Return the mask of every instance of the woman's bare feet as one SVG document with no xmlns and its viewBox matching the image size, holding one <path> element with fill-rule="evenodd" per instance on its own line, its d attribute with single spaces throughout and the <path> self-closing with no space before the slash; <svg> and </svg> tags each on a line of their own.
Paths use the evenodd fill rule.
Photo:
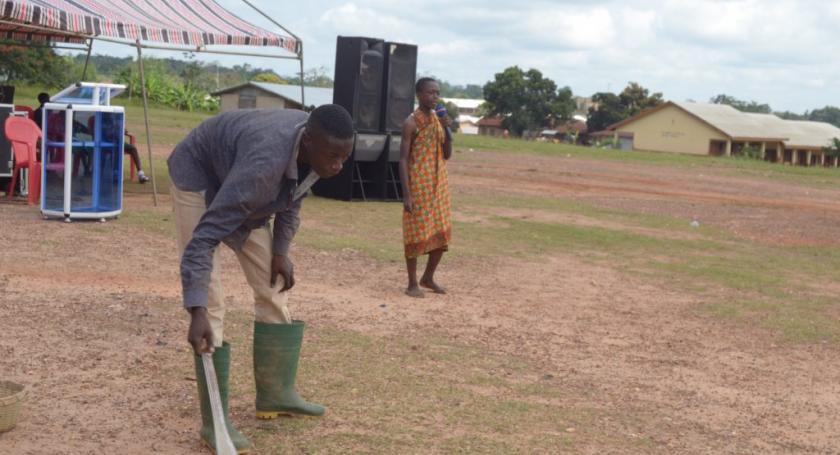
<svg viewBox="0 0 840 455">
<path fill-rule="evenodd" d="M 446 289 L 440 286 L 431 279 L 421 279 L 419 283 L 422 287 L 429 289 L 434 293 L 439 294 L 446 294 Z"/>
</svg>

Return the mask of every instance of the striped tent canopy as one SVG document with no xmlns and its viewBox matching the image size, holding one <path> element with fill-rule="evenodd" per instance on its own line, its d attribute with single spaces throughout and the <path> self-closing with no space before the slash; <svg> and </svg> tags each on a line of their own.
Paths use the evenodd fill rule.
<svg viewBox="0 0 840 455">
<path fill-rule="evenodd" d="M 250 24 L 229 12 L 212 0 L 0 0 L 0 39 L 19 41 L 43 41 L 81 43 L 90 38 L 100 38 L 134 43 L 138 38 L 141 42 L 173 46 L 202 48 L 206 46 L 223 45 L 278 47 L 299 55 L 299 42 L 293 38 L 276 34 Z"/>
</svg>

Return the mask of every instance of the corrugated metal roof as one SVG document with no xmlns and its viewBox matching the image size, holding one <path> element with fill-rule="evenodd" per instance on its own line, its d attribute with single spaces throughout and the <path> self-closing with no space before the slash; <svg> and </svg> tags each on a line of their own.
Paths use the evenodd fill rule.
<svg viewBox="0 0 840 455">
<path fill-rule="evenodd" d="M 742 112 L 729 105 L 721 104 L 694 103 L 684 102 L 674 102 L 672 103 L 694 115 L 718 129 L 734 139 L 755 139 L 784 140 L 788 137 L 779 131 L 777 122 L 782 120 L 770 114 L 755 114 Z"/>
<path fill-rule="evenodd" d="M 840 138 L 840 128 L 828 123 L 808 121 L 785 120 L 771 114 L 751 113 L 742 112 L 728 105 L 700 103 L 678 102 L 671 103 L 692 114 L 728 135 L 735 140 L 774 140 L 784 142 L 787 147 L 819 148 L 828 145 L 833 138 Z"/>
<path fill-rule="evenodd" d="M 252 81 L 246 83 L 216 91 L 210 94 L 216 96 L 235 91 L 247 86 L 254 86 L 283 98 L 294 102 L 300 104 L 301 92 L 299 85 L 278 84 Z M 333 88 L 311 87 L 305 87 L 304 90 L 305 101 L 307 106 L 319 106 L 333 103 Z"/>
<path fill-rule="evenodd" d="M 840 128 L 828 123 L 808 121 L 784 120 L 779 119 L 789 128 L 787 134 L 789 138 L 785 143 L 789 147 L 824 147 L 829 145 L 833 138 L 840 138 Z"/>
<path fill-rule="evenodd" d="M 299 85 L 290 85 L 256 82 L 251 82 L 251 84 L 290 100 L 300 104 L 301 89 Z M 326 104 L 331 104 L 333 101 L 333 88 L 311 87 L 305 87 L 304 90 L 305 101 L 307 106 L 318 106 Z"/>
<path fill-rule="evenodd" d="M 446 102 L 452 103 L 459 108 L 476 109 L 486 101 L 482 99 L 476 99 L 454 98 L 441 98 Z"/>
</svg>

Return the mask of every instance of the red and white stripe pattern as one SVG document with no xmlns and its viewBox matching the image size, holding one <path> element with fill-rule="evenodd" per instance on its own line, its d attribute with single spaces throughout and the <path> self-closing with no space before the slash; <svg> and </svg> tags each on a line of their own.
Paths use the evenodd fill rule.
<svg viewBox="0 0 840 455">
<path fill-rule="evenodd" d="M 33 41 L 83 42 L 85 38 L 101 36 L 132 41 L 150 42 L 184 46 L 225 45 L 280 47 L 292 53 L 297 53 L 299 43 L 293 38 L 279 35 L 249 24 L 221 7 L 213 0 L 0 0 L 0 38 L 17 39 L 24 35 L 30 36 Z"/>
</svg>

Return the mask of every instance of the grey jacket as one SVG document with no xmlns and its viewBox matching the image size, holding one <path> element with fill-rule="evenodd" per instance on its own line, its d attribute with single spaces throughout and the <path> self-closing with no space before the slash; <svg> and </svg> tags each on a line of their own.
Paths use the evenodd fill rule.
<svg viewBox="0 0 840 455">
<path fill-rule="evenodd" d="M 181 274 L 185 307 L 206 306 L 214 250 L 222 241 L 235 250 L 241 249 L 251 230 L 265 226 L 275 213 L 273 251 L 275 255 L 286 255 L 299 225 L 299 211 L 302 199 L 293 200 L 298 181 L 298 167 L 296 161 L 300 138 L 308 114 L 297 110 L 241 110 L 224 113 L 207 120 L 194 129 L 174 150 L 167 161 L 173 184 L 182 191 L 204 192 L 207 208 L 184 251 L 181 263 Z"/>
</svg>

